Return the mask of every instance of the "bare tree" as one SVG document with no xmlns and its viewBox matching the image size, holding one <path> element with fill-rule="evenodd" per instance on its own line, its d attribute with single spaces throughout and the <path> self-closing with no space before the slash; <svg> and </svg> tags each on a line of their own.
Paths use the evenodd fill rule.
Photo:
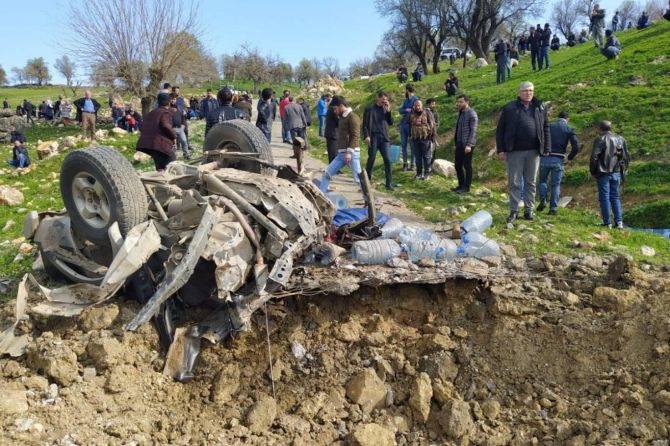
<svg viewBox="0 0 670 446">
<path fill-rule="evenodd" d="M 634 23 L 640 14 L 641 12 L 640 6 L 636 2 L 632 0 L 624 0 L 619 6 L 617 10 L 619 11 L 620 23 L 619 21 L 622 31 L 626 26 L 629 21 Z"/>
<path fill-rule="evenodd" d="M 656 21 L 662 19 L 665 12 L 667 5 L 668 7 L 668 2 L 664 0 L 648 0 L 645 5 L 644 9 L 647 13 L 649 15 L 650 21 Z"/>
<path fill-rule="evenodd" d="M 71 48 L 83 60 L 89 60 L 93 64 L 102 63 L 113 66 L 117 80 L 121 80 L 135 94 L 142 96 L 143 113 L 148 112 L 161 83 L 172 74 L 172 69 L 191 43 L 192 39 L 185 39 L 189 32 L 199 29 L 197 22 L 197 0 L 178 2 L 170 0 L 147 0 L 136 2 L 130 2 L 123 0 L 89 0 L 85 2 L 74 2 L 70 4 L 71 16 L 77 18 L 71 21 L 74 35 L 77 39 L 72 43 Z"/>
<path fill-rule="evenodd" d="M 465 51 L 471 48 L 476 57 L 488 59 L 489 53 L 489 48 L 493 38 L 501 25 L 512 20 L 519 20 L 528 16 L 541 16 L 543 9 L 546 0 L 452 0 L 449 12 L 453 26 L 454 35 L 466 43 Z"/>
<path fill-rule="evenodd" d="M 313 61 L 304 58 L 300 60 L 294 71 L 295 81 L 301 84 L 308 85 L 317 79 L 318 75 L 318 68 L 314 65 Z"/>
<path fill-rule="evenodd" d="M 567 40 L 569 34 L 576 34 L 575 31 L 578 25 L 584 21 L 584 18 L 578 12 L 577 3 L 578 5 L 579 0 L 561 0 L 563 1 L 554 3 L 551 16 L 552 23 L 554 22 L 556 30 L 562 33 Z"/>
<path fill-rule="evenodd" d="M 28 82 L 27 81 L 25 70 L 22 68 L 17 67 L 13 67 L 11 70 L 13 76 L 16 82 L 16 83 L 21 84 Z"/>
<path fill-rule="evenodd" d="M 341 69 L 340 71 L 339 63 L 337 59 L 333 57 L 324 57 L 321 61 L 322 70 L 324 74 L 334 78 L 339 78 L 341 74 Z"/>
<path fill-rule="evenodd" d="M 280 83 L 291 82 L 293 79 L 293 67 L 289 63 L 279 60 L 272 60 L 270 63 L 270 81 L 276 83 Z"/>
<path fill-rule="evenodd" d="M 259 52 L 258 48 L 254 47 L 247 43 L 241 44 L 241 52 L 243 61 L 241 74 L 245 76 L 253 81 L 253 91 L 257 91 L 261 83 L 268 81 L 270 70 L 266 59 Z"/>
<path fill-rule="evenodd" d="M 236 52 L 231 55 L 226 54 L 222 55 L 220 61 L 221 65 L 220 69 L 223 78 L 234 82 L 243 69 L 244 62 L 242 54 L 240 52 Z"/>
<path fill-rule="evenodd" d="M 66 86 L 71 86 L 72 82 L 76 68 L 75 62 L 70 59 L 67 55 L 65 55 L 55 61 L 54 68 L 65 77 L 66 81 Z"/>
<path fill-rule="evenodd" d="M 397 30 L 397 36 L 399 41 L 404 47 L 409 52 L 417 58 L 426 73 L 427 71 L 427 54 L 428 50 L 429 38 L 425 33 L 426 25 L 419 23 L 424 18 L 419 11 L 419 0 L 376 0 L 376 6 L 377 10 L 383 17 L 391 17 L 392 29 Z"/>
<path fill-rule="evenodd" d="M 386 32 L 383 36 L 375 52 L 375 58 L 379 60 L 385 68 L 394 69 L 401 65 L 406 65 L 412 55 L 405 47 L 402 39 L 398 32 L 392 29 Z"/>
<path fill-rule="evenodd" d="M 51 78 L 47 64 L 45 62 L 43 57 L 39 57 L 32 59 L 28 60 L 26 65 L 24 69 L 26 76 L 30 79 L 34 79 L 38 86 L 48 83 Z"/>
<path fill-rule="evenodd" d="M 5 70 L 0 65 L 0 85 L 5 85 L 8 83 L 7 74 Z"/>
<path fill-rule="evenodd" d="M 352 78 L 363 76 L 368 76 L 372 74 L 374 67 L 374 61 L 370 58 L 361 58 L 363 59 L 358 59 L 351 63 L 349 67 L 349 76 Z"/>
<path fill-rule="evenodd" d="M 218 71 L 216 65 L 216 60 L 206 50 L 203 44 L 193 35 L 184 31 L 181 35 L 174 39 L 170 45 L 178 43 L 185 44 L 185 49 L 175 63 L 171 70 L 171 77 L 177 84 L 195 85 L 207 82 L 212 82 L 219 79 Z"/>
</svg>

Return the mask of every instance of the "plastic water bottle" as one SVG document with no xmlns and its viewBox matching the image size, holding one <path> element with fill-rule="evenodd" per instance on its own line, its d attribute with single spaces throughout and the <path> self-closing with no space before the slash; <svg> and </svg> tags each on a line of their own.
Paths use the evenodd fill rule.
<svg viewBox="0 0 670 446">
<path fill-rule="evenodd" d="M 344 209 L 348 208 L 348 200 L 342 195 L 331 192 L 327 192 L 326 195 L 333 203 L 336 207 L 338 209 Z"/>
<path fill-rule="evenodd" d="M 412 241 L 419 240 L 430 240 L 434 238 L 437 239 L 439 238 L 432 230 L 428 229 L 420 229 L 406 226 L 403 227 L 398 236 L 401 243 L 406 246 Z"/>
<path fill-rule="evenodd" d="M 422 240 L 418 239 L 410 241 L 407 246 L 408 256 L 411 261 L 415 262 L 421 259 L 426 258 L 432 259 L 438 261 L 444 261 L 453 259 L 456 255 L 456 245 L 452 240 L 440 238 L 436 236 L 426 240 Z"/>
<path fill-rule="evenodd" d="M 457 255 L 463 257 L 474 257 L 479 258 L 491 256 L 500 256 L 500 249 L 497 242 L 479 233 L 471 232 L 462 236 L 461 242 L 457 248 Z"/>
<path fill-rule="evenodd" d="M 401 231 L 404 227 L 402 221 L 396 218 L 390 218 L 384 225 L 381 229 L 382 234 L 381 238 L 388 239 L 393 239 L 398 237 Z"/>
<path fill-rule="evenodd" d="M 469 233 L 474 232 L 478 233 L 482 233 L 491 226 L 492 222 L 492 217 L 490 213 L 484 210 L 480 210 L 475 213 L 466 219 L 461 223 L 461 234 Z"/>
<path fill-rule="evenodd" d="M 358 241 L 353 243 L 351 248 L 352 258 L 354 261 L 360 264 L 384 264 L 389 260 L 400 255 L 402 250 L 399 244 L 395 241 L 391 239 L 378 239 L 374 240 Z"/>
</svg>

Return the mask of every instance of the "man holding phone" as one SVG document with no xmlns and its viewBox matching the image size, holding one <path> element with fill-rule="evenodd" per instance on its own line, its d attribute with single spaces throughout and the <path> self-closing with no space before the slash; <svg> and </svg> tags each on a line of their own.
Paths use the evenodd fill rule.
<svg viewBox="0 0 670 446">
<path fill-rule="evenodd" d="M 379 150 L 383 159 L 385 172 L 385 186 L 387 190 L 393 190 L 391 162 L 389 156 L 389 145 L 390 141 L 388 129 L 388 126 L 393 125 L 393 118 L 391 112 L 389 99 L 387 93 L 380 91 L 377 95 L 376 102 L 365 109 L 363 117 L 362 132 L 363 137 L 368 147 L 368 158 L 366 166 L 366 171 L 369 179 L 372 180 L 372 172 L 374 165 L 377 150 Z"/>
</svg>

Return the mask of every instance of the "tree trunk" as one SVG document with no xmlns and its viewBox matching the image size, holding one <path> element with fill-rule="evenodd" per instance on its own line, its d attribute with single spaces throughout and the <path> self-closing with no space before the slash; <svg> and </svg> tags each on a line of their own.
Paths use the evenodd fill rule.
<svg viewBox="0 0 670 446">
<path fill-rule="evenodd" d="M 439 65 L 441 49 L 441 46 L 434 46 L 433 57 L 432 70 L 434 74 L 438 74 L 440 71 Z"/>
</svg>

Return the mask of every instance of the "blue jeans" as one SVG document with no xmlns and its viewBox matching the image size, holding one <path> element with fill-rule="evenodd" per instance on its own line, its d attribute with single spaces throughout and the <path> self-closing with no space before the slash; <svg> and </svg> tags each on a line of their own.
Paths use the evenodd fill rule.
<svg viewBox="0 0 670 446">
<path fill-rule="evenodd" d="M 392 169 L 388 151 L 389 151 L 389 142 L 383 134 L 375 133 L 370 136 L 370 146 L 368 150 L 368 158 L 366 166 L 366 171 L 369 179 L 372 180 L 372 172 L 374 165 L 377 149 L 380 152 L 384 163 L 385 175 L 385 186 L 389 189 L 392 185 Z"/>
<path fill-rule="evenodd" d="M 621 51 L 618 47 L 612 46 L 609 47 L 601 49 L 601 53 L 609 59 L 612 59 L 619 55 L 620 51 Z"/>
<path fill-rule="evenodd" d="M 326 115 L 321 116 L 320 114 L 319 119 L 319 129 L 318 133 L 319 137 L 323 137 L 325 128 Z"/>
<path fill-rule="evenodd" d="M 503 57 L 502 60 L 497 61 L 496 64 L 496 80 L 497 84 L 499 84 L 505 82 L 506 61 Z"/>
<path fill-rule="evenodd" d="M 290 133 L 290 129 L 288 129 L 288 126 L 286 118 L 282 118 L 281 120 L 282 124 L 282 141 L 285 143 L 291 143 Z"/>
<path fill-rule="evenodd" d="M 181 150 L 184 157 L 190 156 L 189 152 L 188 141 L 185 132 L 184 128 L 177 127 L 173 128 L 173 129 L 176 136 L 177 148 Z"/>
<path fill-rule="evenodd" d="M 564 171 L 564 165 L 562 157 L 552 156 L 542 156 L 540 159 L 538 191 L 540 200 L 544 202 L 547 200 L 548 190 L 548 183 L 549 175 L 551 175 L 551 191 L 550 210 L 557 210 L 560 193 L 560 186 Z"/>
<path fill-rule="evenodd" d="M 597 179 L 600 205 L 603 224 L 612 224 L 610 218 L 612 212 L 614 215 L 614 223 L 623 222 L 622 209 L 619 191 L 621 177 L 619 171 L 607 174 L 600 174 Z"/>
<path fill-rule="evenodd" d="M 405 166 L 408 164 L 408 151 L 407 151 L 410 129 L 409 124 L 401 124 L 400 129 L 401 146 L 403 162 Z M 413 150 L 410 146 L 411 153 L 410 154 L 411 158 L 410 162 L 413 167 L 415 161 L 414 156 Z"/>
<path fill-rule="evenodd" d="M 539 70 L 542 70 L 543 66 L 543 62 L 545 68 L 549 68 L 549 46 L 542 46 L 539 51 L 538 58 L 538 66 Z"/>
<path fill-rule="evenodd" d="M 23 168 L 27 166 L 28 161 L 27 157 L 23 153 L 19 153 L 16 160 L 14 159 L 7 160 L 7 163 L 12 166 L 18 168 Z"/>
<path fill-rule="evenodd" d="M 334 175 L 347 165 L 344 160 L 345 152 L 338 152 L 337 156 L 334 159 L 326 168 L 325 172 L 323 173 L 321 182 L 319 187 L 321 191 L 325 193 L 328 192 L 328 187 L 331 180 Z M 360 184 L 360 175 L 361 171 L 360 156 L 360 151 L 353 152 L 351 161 L 349 167 L 351 168 L 354 180 L 358 184 Z"/>
</svg>

